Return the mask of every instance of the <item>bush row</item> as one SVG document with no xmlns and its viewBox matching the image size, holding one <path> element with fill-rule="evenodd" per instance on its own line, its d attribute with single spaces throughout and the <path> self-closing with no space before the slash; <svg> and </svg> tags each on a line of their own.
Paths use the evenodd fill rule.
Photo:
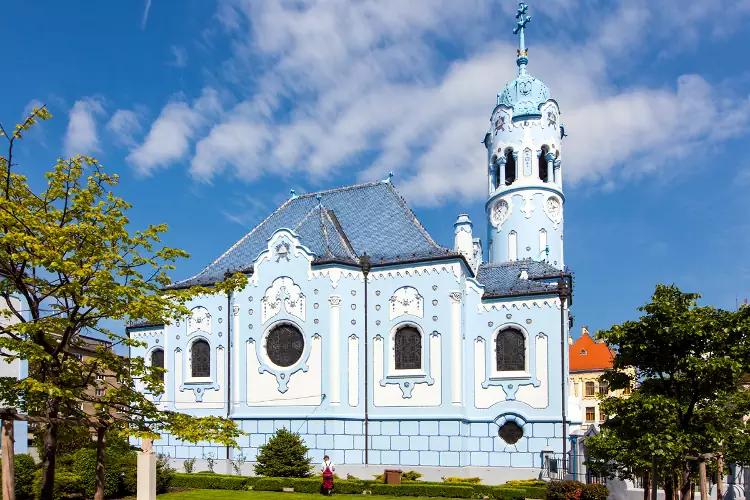
<svg viewBox="0 0 750 500">
<path fill-rule="evenodd" d="M 607 500 L 609 494 L 609 490 L 605 485 L 595 484 L 585 484 L 578 481 L 553 481 L 548 486 L 547 491 L 546 500 Z"/>
<path fill-rule="evenodd" d="M 367 490 L 376 495 L 384 495 L 400 497 L 416 497 L 475 498 L 487 497 L 499 500 L 545 499 L 547 488 L 536 483 L 532 485 L 491 486 L 468 483 L 452 482 L 431 482 L 411 481 L 396 485 L 388 485 L 372 480 L 335 480 L 334 491 L 339 494 L 360 494 Z M 321 478 L 280 478 L 254 477 L 213 474 L 185 474 L 179 473 L 174 475 L 171 486 L 179 488 L 239 490 L 252 489 L 258 491 L 280 491 L 286 488 L 293 488 L 295 492 L 308 493 L 320 493 Z M 585 500 L 603 500 L 601 499 L 581 499 Z"/>
</svg>

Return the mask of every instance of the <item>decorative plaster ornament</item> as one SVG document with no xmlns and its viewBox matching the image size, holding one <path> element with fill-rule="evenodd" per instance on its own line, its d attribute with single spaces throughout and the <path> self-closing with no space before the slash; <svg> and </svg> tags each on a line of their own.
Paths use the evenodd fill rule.
<svg viewBox="0 0 750 500">
<path fill-rule="evenodd" d="M 289 255 L 290 247 L 289 243 L 283 242 L 276 246 L 275 250 L 276 254 L 276 262 L 278 262 L 282 259 L 285 259 L 286 261 L 290 261 Z"/>
<path fill-rule="evenodd" d="M 261 320 L 263 324 L 281 312 L 282 307 L 290 314 L 304 321 L 305 319 L 305 309 L 306 299 L 299 286 L 295 284 L 291 278 L 287 277 L 280 277 L 273 281 L 272 285 L 267 289 L 265 294 L 261 301 L 262 305 L 261 316 Z"/>
<path fill-rule="evenodd" d="M 423 318 L 423 298 L 415 288 L 409 286 L 400 288 L 394 292 L 393 296 L 389 300 L 390 304 L 390 319 L 392 320 L 403 315 L 410 315 Z"/>
<path fill-rule="evenodd" d="M 562 205 L 559 199 L 555 196 L 550 196 L 547 200 L 545 206 L 545 211 L 555 227 L 556 228 L 562 221 Z"/>
<path fill-rule="evenodd" d="M 491 220 L 493 225 L 499 229 L 500 229 L 503 223 L 507 220 L 510 215 L 510 206 L 507 200 L 501 199 L 493 206 L 491 213 Z"/>
<path fill-rule="evenodd" d="M 524 174 L 527 178 L 532 176 L 532 150 L 527 147 L 524 151 Z"/>
</svg>

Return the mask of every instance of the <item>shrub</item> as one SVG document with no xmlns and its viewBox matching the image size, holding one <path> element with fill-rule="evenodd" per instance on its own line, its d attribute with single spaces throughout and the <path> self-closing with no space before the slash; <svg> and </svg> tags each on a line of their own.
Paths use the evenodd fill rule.
<svg viewBox="0 0 750 500">
<path fill-rule="evenodd" d="M 334 481 L 334 492 L 337 494 L 361 494 L 368 488 L 365 482 L 360 481 L 348 480 L 341 480 L 339 481 Z"/>
<path fill-rule="evenodd" d="M 474 489 L 470 486 L 461 486 L 441 484 L 406 484 L 396 485 L 376 484 L 372 486 L 372 491 L 374 495 L 405 496 L 438 497 L 455 498 L 472 498 Z"/>
<path fill-rule="evenodd" d="M 526 500 L 526 491 L 521 488 L 513 488 L 505 486 L 501 486 L 493 489 L 493 498 L 500 500 Z"/>
<path fill-rule="evenodd" d="M 468 478 L 460 477 L 443 477 L 443 481 L 447 483 L 456 483 L 475 484 L 477 485 L 481 483 L 481 478 L 477 477 Z"/>
<path fill-rule="evenodd" d="M 581 500 L 606 500 L 609 496 L 609 491 L 606 485 L 600 484 L 587 484 L 583 486 L 581 497 Z"/>
<path fill-rule="evenodd" d="M 96 491 L 96 450 L 90 449 L 80 449 L 73 456 L 73 462 L 72 469 L 80 478 L 80 485 L 83 491 L 85 498 L 93 499 Z M 107 498 L 117 496 L 121 489 L 121 471 L 114 460 L 112 461 L 105 461 L 105 475 L 104 496 Z"/>
<path fill-rule="evenodd" d="M 80 497 L 84 495 L 80 476 L 64 470 L 60 470 L 55 473 L 53 496 L 54 500 L 63 500 L 73 496 Z M 35 475 L 35 497 L 38 498 L 41 491 L 41 469 Z"/>
<path fill-rule="evenodd" d="M 272 478 L 262 478 L 255 482 L 253 489 L 259 491 L 281 491 L 284 487 L 282 482 L 280 479 Z"/>
<path fill-rule="evenodd" d="M 407 472 L 401 472 L 401 481 L 404 482 L 417 481 L 424 475 L 415 471 L 409 471 Z M 376 482 L 384 483 L 385 479 L 385 474 L 380 474 L 374 476 Z"/>
<path fill-rule="evenodd" d="M 581 498 L 584 485 L 580 482 L 576 481 L 552 481 L 547 485 L 546 500 L 580 500 Z"/>
<path fill-rule="evenodd" d="M 203 454 L 203 459 L 206 461 L 209 472 L 213 473 L 215 467 L 216 459 L 213 453 L 208 453 L 208 455 Z"/>
<path fill-rule="evenodd" d="M 282 481 L 282 487 L 293 488 L 296 493 L 319 493 L 322 485 L 322 481 L 316 478 L 290 478 Z"/>
<path fill-rule="evenodd" d="M 191 458 L 183 461 L 183 468 L 185 473 L 192 473 L 194 470 L 196 459 L 197 458 Z"/>
<path fill-rule="evenodd" d="M 249 478 L 230 475 L 175 473 L 171 479 L 169 486 L 176 488 L 203 489 L 240 490 L 246 490 L 249 484 Z"/>
<path fill-rule="evenodd" d="M 14 459 L 15 485 L 15 496 L 17 500 L 30 500 L 34 498 L 35 490 L 34 492 L 35 479 L 37 467 L 32 456 L 25 454 L 15 454 Z M 0 485 L 2 485 L 2 479 L 0 476 Z M 0 465 L 3 463 L 0 459 Z"/>
<path fill-rule="evenodd" d="M 236 475 L 242 475 L 242 471 L 247 458 L 241 450 L 235 456 L 235 458 L 230 460 L 231 467 Z"/>
<path fill-rule="evenodd" d="M 157 494 L 166 493 L 168 490 L 171 483 L 172 479 L 175 474 L 175 469 L 170 466 L 168 456 L 162 454 L 158 454 L 156 462 L 156 482 Z"/>
<path fill-rule="evenodd" d="M 260 447 L 255 468 L 256 475 L 270 477 L 291 477 L 308 478 L 311 473 L 311 459 L 307 455 L 309 450 L 299 434 L 291 432 L 282 427 L 273 435 L 265 445 Z"/>
<path fill-rule="evenodd" d="M 545 483 L 545 486 L 532 486 L 523 488 L 526 493 L 526 498 L 530 499 L 534 499 L 538 500 L 545 499 L 547 494 L 547 487 Z"/>
<path fill-rule="evenodd" d="M 501 486 L 517 486 L 526 487 L 535 486 L 537 487 L 542 486 L 546 488 L 547 482 L 537 479 L 526 479 L 522 480 L 511 480 L 506 482 Z"/>
</svg>

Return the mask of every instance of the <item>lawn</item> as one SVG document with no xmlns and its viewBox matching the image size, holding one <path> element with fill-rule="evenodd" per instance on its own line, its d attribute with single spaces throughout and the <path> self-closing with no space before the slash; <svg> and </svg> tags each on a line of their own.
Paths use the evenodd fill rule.
<svg viewBox="0 0 750 500">
<path fill-rule="evenodd" d="M 262 492 L 230 490 L 189 490 L 189 491 L 169 493 L 158 496 L 158 500 L 312 500 L 318 498 L 322 499 L 324 496 L 320 494 L 290 493 L 276 492 Z M 338 500 L 362 500 L 363 495 L 333 495 Z M 396 497 L 379 495 L 376 497 L 370 497 L 379 500 L 404 500 L 404 497 Z M 410 497 L 409 500 L 420 500 L 420 497 Z"/>
</svg>

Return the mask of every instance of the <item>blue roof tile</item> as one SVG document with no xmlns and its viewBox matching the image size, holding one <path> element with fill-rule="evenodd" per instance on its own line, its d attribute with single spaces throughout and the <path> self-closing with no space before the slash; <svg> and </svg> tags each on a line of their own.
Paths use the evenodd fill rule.
<svg viewBox="0 0 750 500">
<path fill-rule="evenodd" d="M 480 266 L 476 278 L 485 288 L 484 297 L 499 297 L 513 295 L 545 293 L 556 293 L 558 288 L 556 281 L 551 282 L 543 280 L 555 280 L 561 276 L 561 271 L 545 262 L 540 262 L 528 259 L 499 264 L 484 264 Z M 528 267 L 528 279 L 520 279 L 523 265 Z"/>
<path fill-rule="evenodd" d="M 178 287 L 215 283 L 223 279 L 225 272 L 248 269 L 267 246 L 267 241 L 275 231 L 284 228 L 296 231 L 305 245 L 315 254 L 317 260 L 339 260 L 356 262 L 356 258 L 366 253 L 371 257 L 373 264 L 454 255 L 454 252 L 437 245 L 411 211 L 390 182 L 376 182 L 298 196 L 287 201 L 219 258 L 194 277 L 172 285 Z"/>
</svg>

